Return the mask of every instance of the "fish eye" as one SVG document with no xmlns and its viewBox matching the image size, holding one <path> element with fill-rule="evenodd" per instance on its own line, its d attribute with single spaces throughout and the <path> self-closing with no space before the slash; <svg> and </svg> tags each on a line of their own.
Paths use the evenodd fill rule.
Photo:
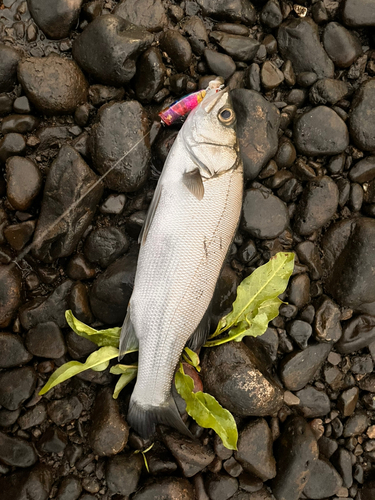
<svg viewBox="0 0 375 500">
<path fill-rule="evenodd" d="M 234 119 L 234 112 L 229 108 L 223 108 L 219 113 L 219 119 L 222 123 L 227 125 L 232 123 Z"/>
</svg>

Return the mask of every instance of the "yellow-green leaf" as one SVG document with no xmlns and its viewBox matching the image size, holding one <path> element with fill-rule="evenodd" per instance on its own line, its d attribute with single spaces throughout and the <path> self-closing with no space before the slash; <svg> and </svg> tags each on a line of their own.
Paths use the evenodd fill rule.
<svg viewBox="0 0 375 500">
<path fill-rule="evenodd" d="M 107 367 L 110 360 L 118 357 L 119 351 L 117 348 L 110 346 L 106 346 L 92 353 L 87 359 L 85 363 L 77 362 L 79 361 L 71 361 L 58 368 L 51 376 L 48 381 L 38 394 L 42 395 L 46 393 L 52 388 L 59 384 L 80 373 L 89 369 L 94 369 L 100 367 L 104 369 Z M 102 367 L 106 364 L 106 367 Z"/>
<path fill-rule="evenodd" d="M 184 361 L 185 361 L 192 366 L 199 372 L 201 371 L 200 365 L 199 367 L 200 362 L 198 354 L 187 347 L 184 348 L 183 357 Z"/>
<path fill-rule="evenodd" d="M 95 343 L 100 347 L 106 346 L 110 346 L 118 348 L 119 344 L 121 328 L 118 327 L 102 330 L 99 331 L 85 324 L 76 318 L 74 316 L 71 310 L 67 310 L 65 313 L 66 320 L 71 329 L 77 334 Z"/>
<path fill-rule="evenodd" d="M 177 391 L 186 403 L 186 411 L 201 427 L 213 429 L 219 435 L 224 445 L 229 449 L 237 450 L 238 433 L 236 423 L 231 413 L 220 405 L 214 397 L 201 391 L 193 393 L 194 383 L 191 377 L 185 374 L 181 362 L 180 367 L 175 376 L 175 383 Z"/>
<path fill-rule="evenodd" d="M 117 375 L 121 375 L 119 379 L 116 384 L 113 395 L 113 399 L 117 399 L 122 389 L 136 377 L 138 368 L 138 364 L 132 365 L 125 365 L 119 364 L 114 366 L 110 368 L 110 373 Z"/>
</svg>

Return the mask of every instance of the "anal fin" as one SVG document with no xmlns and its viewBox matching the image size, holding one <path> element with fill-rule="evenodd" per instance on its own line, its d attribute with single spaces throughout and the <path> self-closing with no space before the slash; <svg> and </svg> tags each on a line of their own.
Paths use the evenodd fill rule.
<svg viewBox="0 0 375 500">
<path fill-rule="evenodd" d="M 119 353 L 119 360 L 129 351 L 138 350 L 139 346 L 139 342 L 136 336 L 135 330 L 132 322 L 130 318 L 130 309 L 129 307 L 122 327 L 120 336 Z"/>
</svg>

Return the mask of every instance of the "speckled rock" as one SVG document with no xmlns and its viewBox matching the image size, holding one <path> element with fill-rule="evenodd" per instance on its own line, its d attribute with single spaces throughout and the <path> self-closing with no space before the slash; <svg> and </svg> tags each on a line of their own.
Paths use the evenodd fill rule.
<svg viewBox="0 0 375 500">
<path fill-rule="evenodd" d="M 224 0 L 196 0 L 202 9 L 203 16 L 211 17 L 215 19 L 222 20 L 229 22 L 240 22 L 246 25 L 253 25 L 256 19 L 256 11 L 250 2 L 245 0 L 234 0 L 229 3 Z"/>
<path fill-rule="evenodd" d="M 104 227 L 102 228 L 97 228 L 91 232 L 85 241 L 84 250 L 85 255 L 88 260 L 93 263 L 97 263 L 102 267 L 106 267 L 113 262 L 128 249 L 129 245 L 128 239 L 125 233 L 116 227 Z"/>
<path fill-rule="evenodd" d="M 55 0 L 53 3 L 48 0 L 27 0 L 28 6 L 31 14 L 35 22 L 48 38 L 53 39 L 60 39 L 68 37 L 72 29 L 74 29 L 77 23 L 83 1 L 84 0 Z"/>
</svg>

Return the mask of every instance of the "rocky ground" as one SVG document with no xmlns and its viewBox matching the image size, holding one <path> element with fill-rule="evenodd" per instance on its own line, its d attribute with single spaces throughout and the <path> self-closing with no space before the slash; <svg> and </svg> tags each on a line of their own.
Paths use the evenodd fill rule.
<svg viewBox="0 0 375 500">
<path fill-rule="evenodd" d="M 88 500 L 112 498 L 116 500 L 222 500 L 375 499 L 375 489 L 375 259 L 375 5 L 373 0 L 335 0 L 300 1 L 298 5 L 286 0 L 187 0 L 182 2 L 165 0 L 4 0 L 0 5 L 0 264 L 0 500 Z M 149 474 L 140 454 L 133 453 L 148 446 L 125 423 L 132 384 L 115 400 L 111 397 L 115 378 L 108 372 L 86 372 L 41 397 L 37 394 L 55 368 L 70 359 L 83 360 L 96 346 L 68 329 L 63 312 L 70 307 L 79 319 L 98 328 L 122 323 L 132 287 L 138 249 L 136 241 L 156 184 L 155 169 L 160 171 L 179 127 L 161 128 L 156 113 L 180 96 L 206 86 L 212 75 L 222 75 L 232 91 L 246 176 L 243 218 L 215 296 L 214 320 L 229 310 L 238 282 L 280 250 L 296 251 L 296 267 L 279 314 L 262 337 L 209 349 L 202 353 L 202 386 L 236 416 L 240 434 L 237 452 L 226 450 L 217 436 L 187 420 L 197 439 L 195 443 L 164 429 L 147 455 Z M 118 162 L 101 184 L 96 181 Z M 123 160 L 118 160 L 138 142 L 138 146 Z M 79 202 L 81 195 L 91 187 L 89 195 Z M 60 215 L 73 206 L 66 218 Z"/>
</svg>

